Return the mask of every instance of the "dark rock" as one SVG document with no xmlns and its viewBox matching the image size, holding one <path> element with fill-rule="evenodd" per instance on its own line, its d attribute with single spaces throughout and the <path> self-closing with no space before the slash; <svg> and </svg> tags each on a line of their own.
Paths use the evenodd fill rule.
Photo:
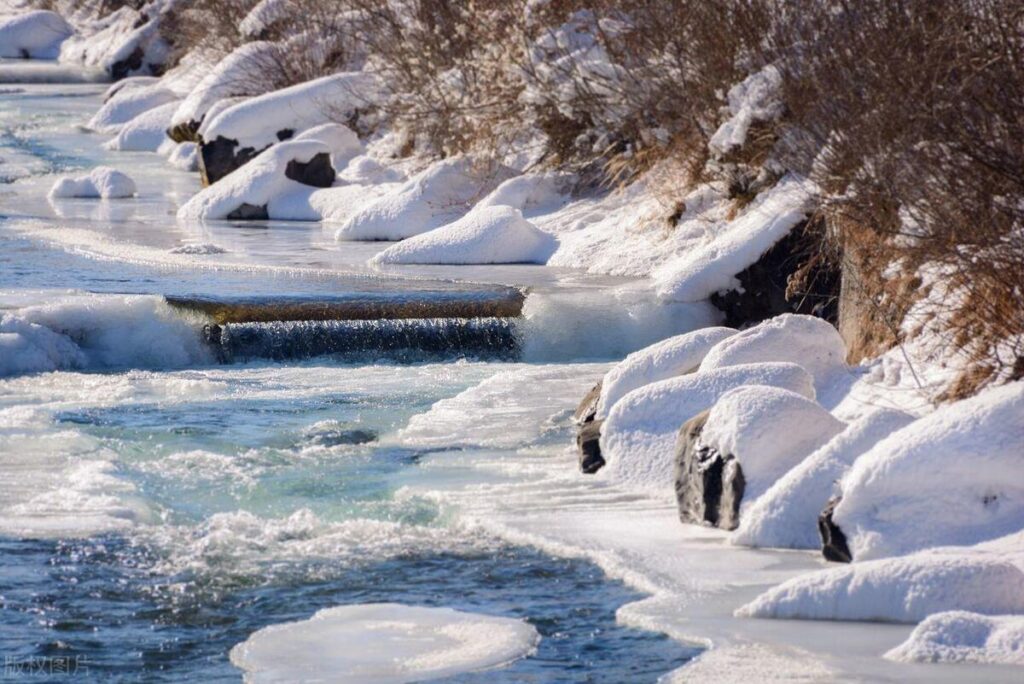
<svg viewBox="0 0 1024 684">
<path fill-rule="evenodd" d="M 594 474 L 606 464 L 600 449 L 600 429 L 603 421 L 597 420 L 592 420 L 583 424 L 578 431 L 576 441 L 579 454 L 579 460 L 580 470 L 585 474 Z"/>
<path fill-rule="evenodd" d="M 831 498 L 819 516 L 818 521 L 818 528 L 822 543 L 822 554 L 828 561 L 848 563 L 852 561 L 852 554 L 849 549 L 845 535 L 839 527 L 833 522 L 833 513 L 841 498 L 836 496 Z"/>
<path fill-rule="evenodd" d="M 113 80 L 120 80 L 137 71 L 142 68 L 145 52 L 141 46 L 137 46 L 127 57 L 114 63 L 110 68 L 110 73 Z"/>
<path fill-rule="evenodd" d="M 724 325 L 739 328 L 751 325 L 784 313 L 796 313 L 818 316 L 836 325 L 838 318 L 838 305 L 841 279 L 839 265 L 824 255 L 822 231 L 807 222 L 797 226 L 784 238 L 777 243 L 755 263 L 737 275 L 741 288 L 711 295 L 711 302 L 725 314 Z"/>
<path fill-rule="evenodd" d="M 677 442 L 675 461 L 675 489 L 680 518 L 685 523 L 704 524 L 728 530 L 736 529 L 739 521 L 739 508 L 745 488 L 745 479 L 738 460 L 732 454 L 723 454 L 701 442 L 700 436 L 711 410 L 707 410 L 687 421 L 681 428 Z"/>
<path fill-rule="evenodd" d="M 198 134 L 198 129 L 201 123 L 194 121 L 189 121 L 169 128 L 166 131 L 167 136 L 177 143 L 190 142 L 200 142 L 200 138 Z"/>
<path fill-rule="evenodd" d="M 321 151 L 306 163 L 295 160 L 288 161 L 285 171 L 286 177 L 309 186 L 325 188 L 333 186 L 336 174 L 331 162 L 329 154 Z"/>
<path fill-rule="evenodd" d="M 199 169 L 203 185 L 207 186 L 221 179 L 251 160 L 265 148 L 259 150 L 249 147 L 236 150 L 239 144 L 237 140 L 229 139 L 219 136 L 211 142 L 199 141 Z"/>
<path fill-rule="evenodd" d="M 280 129 L 276 134 L 277 139 L 280 141 L 284 141 L 289 139 L 293 136 L 295 131 L 292 129 Z"/>
<path fill-rule="evenodd" d="M 574 414 L 573 419 L 576 424 L 581 425 L 588 423 L 594 420 L 602 386 L 602 382 L 600 380 L 596 385 L 592 387 L 579 404 Z"/>
<path fill-rule="evenodd" d="M 229 220 L 269 220 L 267 205 L 253 205 L 248 203 L 244 203 L 228 214 L 226 218 Z"/>
<path fill-rule="evenodd" d="M 378 440 L 378 435 L 374 430 L 357 428 L 347 428 L 338 426 L 312 430 L 306 433 L 304 442 L 301 446 L 313 445 L 327 447 L 342 445 L 358 445 L 372 442 Z"/>
</svg>

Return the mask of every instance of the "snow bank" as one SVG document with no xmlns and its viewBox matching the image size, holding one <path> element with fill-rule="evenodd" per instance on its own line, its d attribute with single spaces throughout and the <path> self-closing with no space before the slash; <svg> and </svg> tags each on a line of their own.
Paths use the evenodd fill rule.
<svg viewBox="0 0 1024 684">
<path fill-rule="evenodd" d="M 739 527 L 730 537 L 731 543 L 748 546 L 817 549 L 821 545 L 817 525 L 818 517 L 830 498 L 838 492 L 838 482 L 858 456 L 866 452 L 883 438 L 913 421 L 914 417 L 901 411 L 889 409 L 880 409 L 853 423 L 775 482 L 765 493 L 744 510 Z"/>
<path fill-rule="evenodd" d="M 48 196 L 52 198 L 98 198 L 107 199 L 132 197 L 136 192 L 135 182 L 128 175 L 109 167 L 101 166 L 95 168 L 87 175 L 75 177 L 63 177 L 58 180 L 51 189 Z"/>
<path fill-rule="evenodd" d="M 7 17 L 0 17 L 0 58 L 56 59 L 60 52 L 60 46 L 73 32 L 72 27 L 59 15 L 51 11 L 38 10 Z"/>
<path fill-rule="evenodd" d="M 896 661 L 941 663 L 966 662 L 1014 665 L 1024 665 L 1024 616 L 1006 616 L 992 617 L 964 611 L 949 611 L 931 615 L 918 625 L 904 643 L 886 653 L 885 657 Z"/>
<path fill-rule="evenodd" d="M 814 398 L 813 379 L 803 368 L 791 363 L 757 363 L 699 372 L 646 385 L 625 395 L 610 411 L 601 431 L 601 452 L 607 464 L 598 475 L 633 485 L 670 492 L 672 488 L 676 437 L 679 430 L 686 421 L 714 404 L 725 392 L 743 385 L 769 385 L 791 390 L 809 398 Z"/>
<path fill-rule="evenodd" d="M 696 301 L 705 299 L 718 292 L 740 288 L 736 275 L 755 263 L 766 252 L 806 218 L 812 203 L 813 194 L 809 183 L 787 176 L 771 189 L 762 193 L 742 215 L 708 236 L 704 243 L 686 251 L 657 269 L 654 274 L 660 298 L 674 301 Z"/>
<path fill-rule="evenodd" d="M 700 366 L 701 371 L 710 370 L 740 364 L 774 361 L 795 363 L 805 368 L 814 378 L 817 389 L 820 393 L 836 380 L 836 374 L 846 370 L 845 360 L 846 352 L 844 342 L 836 329 L 826 321 L 815 317 L 795 314 L 784 314 L 768 320 L 724 340 L 709 351 Z"/>
<path fill-rule="evenodd" d="M 176 100 L 144 112 L 124 125 L 113 139 L 104 146 L 108 149 L 122 151 L 145 151 L 156 152 L 167 139 L 166 130 L 170 123 L 170 119 L 178 105 Z"/>
<path fill-rule="evenodd" d="M 321 610 L 308 620 L 269 626 L 256 632 L 230 651 L 231 663 L 246 671 L 246 682 L 276 682 L 329 680 L 386 683 L 409 682 L 451 677 L 461 673 L 497 667 L 526 656 L 534 651 L 540 638 L 534 626 L 520 620 L 470 613 L 447 608 L 420 607 L 397 604 L 361 604 Z"/>
<path fill-rule="evenodd" d="M 329 150 L 332 162 L 335 169 L 343 168 L 354 158 L 364 153 L 363 146 L 356 133 L 346 126 L 338 123 L 326 123 L 309 129 L 296 136 L 294 140 L 318 140 L 326 144 Z"/>
<path fill-rule="evenodd" d="M 174 92 L 157 84 L 152 84 L 148 86 L 127 88 L 117 91 L 111 98 L 104 103 L 87 124 L 88 128 L 103 133 L 115 133 L 125 124 L 145 112 L 177 101 L 178 97 Z"/>
<path fill-rule="evenodd" d="M 731 454 L 740 462 L 745 482 L 742 505 L 748 505 L 791 469 L 841 431 L 846 426 L 814 401 L 789 390 L 768 386 L 744 386 L 725 392 L 712 407 L 701 434 L 701 443 L 714 448 L 721 454 Z"/>
<path fill-rule="evenodd" d="M 374 99 L 376 79 L 363 71 L 335 74 L 260 95 L 234 105 L 219 113 L 203 130 L 203 140 L 212 141 L 219 137 L 238 141 L 240 148 L 262 149 L 279 141 L 278 132 L 284 130 L 299 132 L 336 120 L 349 118 L 358 108 L 368 106 Z"/>
<path fill-rule="evenodd" d="M 753 123 L 776 120 L 782 114 L 784 107 L 780 94 L 782 83 L 782 76 L 777 67 L 770 65 L 729 89 L 727 97 L 729 117 L 718 129 L 711 138 L 708 145 L 711 150 L 720 154 L 725 154 L 744 145 L 750 127 Z"/>
<path fill-rule="evenodd" d="M 907 556 L 860 562 L 798 576 L 767 591 L 737 611 L 737 616 L 750 617 L 917 622 L 933 613 L 951 610 L 965 610 L 992 615 L 1010 612 L 1024 612 L 1024 573 L 1021 566 L 1021 553 L 1013 554 L 987 549 L 980 547 L 932 549 Z M 1016 534 L 1017 545 L 1024 540 Z"/>
<path fill-rule="evenodd" d="M 719 342 L 736 333 L 735 329 L 723 327 L 708 327 L 666 339 L 629 355 L 604 376 L 595 417 L 604 420 L 610 410 L 623 396 L 640 387 L 659 381 L 686 374 L 696 370 L 709 350 Z"/>
<path fill-rule="evenodd" d="M 467 212 L 475 202 L 484 196 L 509 175 L 509 170 L 502 168 L 496 170 L 490 165 L 466 156 L 460 156 L 434 164 L 389 194 L 373 202 L 354 214 L 336 231 L 336 240 L 402 240 L 455 221 Z"/>
<path fill-rule="evenodd" d="M 410 238 L 390 247 L 377 255 L 370 261 L 374 264 L 476 264 L 545 263 L 556 247 L 556 240 L 524 219 L 519 209 L 501 205 L 476 208 L 465 216 L 450 224 Z"/>
<path fill-rule="evenodd" d="M 844 532 L 855 561 L 896 555 L 936 545 L 977 543 L 1024 529 L 1024 382 L 1016 382 L 945 406 L 889 436 L 856 461 L 841 484 L 842 498 L 833 515 L 833 521 Z"/>
</svg>

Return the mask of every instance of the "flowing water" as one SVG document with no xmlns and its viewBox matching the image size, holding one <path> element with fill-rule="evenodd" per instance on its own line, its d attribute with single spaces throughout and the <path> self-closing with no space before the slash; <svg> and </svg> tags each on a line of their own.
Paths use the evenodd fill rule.
<svg viewBox="0 0 1024 684">
<path fill-rule="evenodd" d="M 571 442 L 570 403 L 531 425 L 497 425 L 505 440 L 467 432 L 451 443 L 402 439 L 411 418 L 503 371 L 524 372 L 547 364 L 577 374 L 584 389 L 607 365 L 573 362 L 581 348 L 608 360 L 678 326 L 671 315 L 636 306 L 637 333 L 572 303 L 602 293 L 609 283 L 529 267 L 501 271 L 519 281 L 551 289 L 550 303 L 533 303 L 533 323 L 506 318 L 392 321 L 230 322 L 213 331 L 209 317 L 169 305 L 164 297 L 373 298 L 377 301 L 490 297 L 496 287 L 426 279 L 449 274 L 435 268 L 384 277 L 364 269 L 369 247 L 338 248 L 317 225 L 223 223 L 212 226 L 181 226 L 174 221 L 173 206 L 195 191 L 196 177 L 172 170 L 154 155 L 105 152 L 101 137 L 78 128 L 100 104 L 101 86 L 81 84 L 0 86 L 0 401 L 0 651 L 9 675 L 35 663 L 72 662 L 91 677 L 118 681 L 239 680 L 243 674 L 228 662 L 228 650 L 264 625 L 305 618 L 328 606 L 381 601 L 451 607 L 529 620 L 543 636 L 536 654 L 496 671 L 460 676 L 457 681 L 649 682 L 693 656 L 693 652 L 660 635 L 616 624 L 615 609 L 638 596 L 585 561 L 560 559 L 495 538 L 423 492 L 457 482 L 494 482 L 518 476 L 474 469 L 474 462 L 515 459 L 523 448 L 559 453 Z M 141 196 L 126 201 L 45 201 L 54 173 L 85 169 L 110 162 L 136 177 Z M 227 249 L 210 264 L 171 252 L 183 242 L 213 242 Z M 532 406 L 545 396 L 509 397 L 510 404 Z M 459 278 L 480 281 L 484 271 L 468 268 Z M 562 296 L 571 305 L 548 310 Z"/>
</svg>

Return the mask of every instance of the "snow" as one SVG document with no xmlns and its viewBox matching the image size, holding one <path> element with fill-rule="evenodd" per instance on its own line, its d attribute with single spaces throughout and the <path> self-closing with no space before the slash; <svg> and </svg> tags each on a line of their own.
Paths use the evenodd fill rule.
<svg viewBox="0 0 1024 684">
<path fill-rule="evenodd" d="M 185 171 L 193 172 L 198 170 L 198 144 L 191 142 L 185 142 L 178 144 L 174 144 L 169 138 L 165 138 L 163 145 L 170 143 L 172 145 L 166 153 L 167 158 L 169 163 L 176 168 Z"/>
<path fill-rule="evenodd" d="M 824 395 L 837 381 L 837 376 L 847 372 L 845 362 L 846 351 L 844 342 L 836 329 L 823 319 L 799 314 L 783 314 L 760 323 L 722 341 L 709 351 L 700 366 L 701 372 L 739 364 L 774 361 L 795 363 L 805 368 L 814 378 L 818 393 Z"/>
<path fill-rule="evenodd" d="M 497 205 L 476 208 L 463 217 L 447 225 L 410 238 L 388 248 L 371 259 L 373 264 L 452 264 L 545 263 L 557 245 L 554 238 L 538 229 L 524 218 L 520 210 L 509 206 Z"/>
<path fill-rule="evenodd" d="M 508 206 L 518 209 L 527 215 L 532 213 L 550 211 L 565 203 L 569 188 L 575 180 L 574 176 L 567 174 L 548 172 L 550 173 L 529 173 L 506 180 L 480 201 L 477 207 Z"/>
<path fill-rule="evenodd" d="M 161 34 L 162 22 L 166 16 L 173 13 L 176 0 L 152 0 L 137 10 L 128 6 L 123 6 L 99 18 L 90 18 L 87 10 L 74 18 L 78 31 L 61 45 L 60 61 L 75 63 L 101 68 L 110 73 L 119 62 L 123 67 L 134 53 L 141 53 L 139 68 L 131 70 L 130 74 L 147 74 L 163 68 L 166 64 L 171 50 L 170 46 Z"/>
<path fill-rule="evenodd" d="M 339 170 L 338 178 L 344 182 L 352 184 L 377 185 L 388 183 L 394 183 L 406 180 L 399 171 L 385 166 L 375 159 L 365 154 L 352 159 L 344 168 Z"/>
<path fill-rule="evenodd" d="M 103 96 L 103 102 L 106 103 L 120 93 L 125 95 L 129 92 L 157 85 L 160 79 L 154 76 L 130 76 L 114 82 L 108 87 Z"/>
<path fill-rule="evenodd" d="M 701 443 L 714 448 L 720 453 L 733 455 L 740 462 L 745 482 L 743 497 L 744 507 L 761 495 L 782 476 L 841 431 L 846 426 L 814 401 L 789 390 L 768 386 L 742 386 L 724 393 L 711 409 L 701 435 Z M 745 514 L 741 508 L 741 521 Z"/>
<path fill-rule="evenodd" d="M 842 498 L 832 518 L 846 536 L 854 560 L 866 560 L 901 554 L 931 546 L 974 543 L 1024 530 L 1024 382 L 1015 382 L 944 406 L 882 440 L 855 462 L 841 484 Z"/>
<path fill-rule="evenodd" d="M 100 166 L 95 168 L 87 175 L 75 177 L 62 177 L 54 184 L 49 193 L 49 198 L 95 198 L 108 199 L 132 197 L 136 192 L 135 182 L 128 176 L 122 172 L 109 167 Z"/>
<path fill-rule="evenodd" d="M 809 398 L 815 397 L 812 378 L 803 368 L 791 363 L 755 363 L 699 372 L 649 384 L 625 395 L 611 410 L 601 430 L 601 452 L 607 464 L 598 474 L 602 477 L 639 487 L 670 492 L 672 488 L 676 439 L 678 431 L 686 421 L 713 405 L 727 391 L 743 385 L 770 385 L 793 391 Z"/>
<path fill-rule="evenodd" d="M 351 116 L 358 108 L 368 106 L 373 100 L 376 81 L 372 75 L 362 72 L 347 72 L 327 76 L 257 96 L 232 106 L 217 114 L 203 130 L 203 140 L 213 141 L 219 136 L 238 141 L 240 148 L 262 149 L 279 141 L 278 132 L 284 130 L 300 132 L 319 125 Z"/>
<path fill-rule="evenodd" d="M 36 10 L 8 17 L 0 16 L 0 58 L 56 59 L 59 54 L 61 45 L 73 32 L 72 27 L 59 15 L 53 12 L 44 10 Z"/>
<path fill-rule="evenodd" d="M 496 169 L 469 156 L 460 156 L 433 164 L 392 192 L 359 210 L 339 228 L 335 237 L 339 240 L 401 240 L 453 222 L 465 214 L 475 202 L 482 198 L 508 176 L 509 171 L 502 168 Z"/>
<path fill-rule="evenodd" d="M 459 611 L 452 609 L 383 603 L 344 606 L 320 610 L 311 619 L 265 627 L 231 650 L 230 661 L 246 672 L 246 681 L 255 683 L 323 680 L 324 676 L 333 681 L 370 682 L 378 684 L 421 681 L 498 667 L 528 655 L 536 649 L 540 636 L 532 625 L 520 620 Z"/>
<path fill-rule="evenodd" d="M 666 339 L 629 355 L 604 376 L 595 418 L 602 419 L 606 418 L 610 410 L 623 396 L 639 387 L 695 371 L 709 350 L 719 342 L 736 333 L 735 329 L 724 327 L 707 327 Z"/>
<path fill-rule="evenodd" d="M 125 88 L 114 93 L 93 116 L 87 124 L 88 128 L 103 133 L 116 133 L 123 125 L 147 111 L 178 101 L 178 97 L 174 92 L 157 83 L 146 86 Z"/>
<path fill-rule="evenodd" d="M 326 123 L 309 129 L 295 136 L 294 140 L 318 140 L 326 144 L 329 150 L 334 169 L 342 169 L 354 158 L 363 153 L 363 147 L 356 133 L 343 124 L 333 123 Z"/>
<path fill-rule="evenodd" d="M 285 177 L 285 170 L 288 163 L 293 160 L 306 163 L 318 154 L 329 153 L 328 145 L 318 140 L 295 140 L 278 144 L 266 150 L 242 167 L 196 194 L 178 210 L 178 220 L 202 220 L 223 219 L 245 203 L 255 206 L 269 205 L 276 199 L 288 204 L 291 194 L 297 193 L 308 201 L 308 195 L 315 189 Z M 274 211 L 271 216 L 278 215 Z"/>
<path fill-rule="evenodd" d="M 239 31 L 242 35 L 255 37 L 272 24 L 289 16 L 289 12 L 293 12 L 298 9 L 289 0 L 259 0 L 239 24 Z"/>
<path fill-rule="evenodd" d="M 730 543 L 749 546 L 817 549 L 821 544 L 817 526 L 817 518 L 831 497 L 839 493 L 838 482 L 858 457 L 867 451 L 883 438 L 913 421 L 914 417 L 901 411 L 883 408 L 875 411 L 853 423 L 775 482 L 763 495 L 752 502 L 743 512 L 739 527 L 730 537 Z"/>
<path fill-rule="evenodd" d="M 708 147 L 713 151 L 723 155 L 745 144 L 750 126 L 756 122 L 774 121 L 783 113 L 784 107 L 780 94 L 783 79 L 780 70 L 773 65 L 769 65 L 731 88 L 728 93 L 728 112 L 730 116 L 718 129 L 709 141 Z"/>
<path fill-rule="evenodd" d="M 654 274 L 660 298 L 675 301 L 695 301 L 705 299 L 718 292 L 740 288 L 740 282 L 734 277 L 752 264 L 806 218 L 812 204 L 813 193 L 808 182 L 787 175 L 772 188 L 760 194 L 751 206 L 739 217 L 706 236 L 702 244 L 687 251 L 657 269 Z"/>
<path fill-rule="evenodd" d="M 107 149 L 122 151 L 145 151 L 156 152 L 167 139 L 166 131 L 170 124 L 170 119 L 178 105 L 176 100 L 149 110 L 139 115 L 124 125 L 113 139 L 106 144 Z"/>
<path fill-rule="evenodd" d="M 988 616 L 965 611 L 948 611 L 931 615 L 917 626 L 907 641 L 886 653 L 884 657 L 896 661 L 942 663 L 962 663 L 966 662 L 1014 665 L 1024 665 L 1024 616 Z"/>
<path fill-rule="evenodd" d="M 795 577 L 767 591 L 737 611 L 738 616 L 792 619 L 863 620 L 915 623 L 934 613 L 952 610 L 965 610 L 992 615 L 1024 612 L 1024 537 L 1019 533 L 1007 539 L 1004 546 L 946 547 L 925 550 L 906 556 L 857 562 Z M 1015 545 L 1017 550 L 1006 550 Z"/>
</svg>

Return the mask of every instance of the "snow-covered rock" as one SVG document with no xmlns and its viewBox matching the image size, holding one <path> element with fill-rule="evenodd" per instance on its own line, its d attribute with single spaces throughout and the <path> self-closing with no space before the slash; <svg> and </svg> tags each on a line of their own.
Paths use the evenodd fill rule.
<svg viewBox="0 0 1024 684">
<path fill-rule="evenodd" d="M 965 611 L 948 611 L 930 615 L 916 627 L 906 641 L 884 655 L 888 659 L 907 662 L 950 663 L 980 663 L 1014 665 L 1024 665 L 1024 615 L 1002 616 L 993 617 Z"/>
<path fill-rule="evenodd" d="M 138 87 L 131 87 L 115 92 L 93 116 L 87 124 L 88 128 L 103 133 L 115 133 L 125 124 L 145 112 L 177 101 L 177 95 L 172 91 L 156 83 Z"/>
<path fill-rule="evenodd" d="M 803 368 L 791 363 L 756 363 L 723 368 L 676 377 L 646 385 L 627 394 L 612 407 L 602 427 L 601 452 L 607 463 L 600 475 L 630 485 L 672 492 L 675 446 L 677 434 L 686 421 L 712 406 L 725 392 L 743 385 L 770 385 L 790 390 L 809 398 L 814 398 L 813 378 Z"/>
<path fill-rule="evenodd" d="M 726 392 L 713 404 L 701 434 L 701 443 L 721 454 L 729 454 L 737 460 L 745 482 L 743 503 L 748 504 L 764 493 L 775 482 L 814 451 L 824 445 L 845 427 L 844 423 L 835 418 L 815 401 L 793 391 L 771 386 L 744 386 Z"/>
<path fill-rule="evenodd" d="M 700 366 L 701 372 L 733 365 L 768 361 L 791 362 L 802 366 L 814 377 L 817 390 L 822 395 L 837 380 L 837 374 L 846 372 L 845 358 L 846 354 L 844 342 L 836 329 L 826 321 L 815 317 L 796 314 L 783 314 L 745 330 L 720 342 L 708 352 Z"/>
<path fill-rule="evenodd" d="M 83 5 L 72 18 L 79 31 L 62 43 L 59 60 L 102 68 L 116 80 L 133 74 L 155 75 L 163 73 L 171 54 L 170 42 L 162 33 L 164 20 L 173 13 L 176 0 L 151 0 L 137 9 L 126 4 L 107 14 L 96 18 L 91 8 Z"/>
<path fill-rule="evenodd" d="M 177 107 L 177 102 L 173 101 L 149 110 L 132 119 L 122 127 L 114 138 L 106 144 L 107 149 L 123 151 L 147 151 L 156 152 L 167 139 L 166 132 L 170 119 Z"/>
<path fill-rule="evenodd" d="M 378 254 L 371 261 L 375 264 L 478 264 L 544 263 L 554 250 L 556 243 L 553 237 L 539 230 L 522 216 L 521 210 L 508 206 L 499 205 L 476 208 L 463 217 L 449 224 L 402 241 Z"/>
<path fill-rule="evenodd" d="M 58 180 L 51 189 L 48 196 L 52 198 L 98 198 L 107 199 L 132 197 L 136 192 L 136 187 L 134 181 L 124 173 L 109 167 L 102 166 L 94 168 L 88 175 L 74 177 L 63 177 Z"/>
<path fill-rule="evenodd" d="M 460 156 L 434 164 L 391 193 L 368 205 L 356 213 L 339 228 L 335 235 L 337 240 L 401 240 L 453 222 L 465 214 L 471 207 L 510 175 L 511 171 L 502 167 L 497 168 L 467 156 Z"/>
<path fill-rule="evenodd" d="M 352 159 L 343 169 L 339 169 L 339 179 L 346 183 L 364 185 L 376 185 L 388 183 L 397 183 L 406 179 L 399 171 L 383 165 L 377 160 L 365 154 Z"/>
<path fill-rule="evenodd" d="M 74 32 L 71 26 L 59 15 L 51 11 L 35 10 L 8 17 L 0 17 L 0 58 L 56 59 L 60 52 L 60 46 Z"/>
<path fill-rule="evenodd" d="M 336 170 L 344 168 L 354 158 L 364 153 L 363 146 L 356 133 L 346 126 L 338 123 L 326 123 L 309 129 L 295 136 L 294 140 L 308 140 L 313 139 L 318 140 L 326 144 L 329 150 L 333 166 Z"/>
<path fill-rule="evenodd" d="M 104 103 L 109 101 L 119 94 L 126 94 L 134 90 L 144 89 L 157 84 L 161 80 L 157 77 L 153 76 L 131 76 L 112 83 L 104 93 L 103 98 Z"/>
<path fill-rule="evenodd" d="M 688 250 L 658 268 L 654 273 L 659 298 L 674 301 L 698 301 L 706 299 L 717 292 L 737 289 L 741 285 L 735 276 L 758 261 L 760 257 L 806 218 L 812 207 L 814 194 L 808 182 L 790 177 L 785 177 L 769 190 L 762 193 L 742 215 L 715 231 L 710 231 L 703 243 Z"/>
<path fill-rule="evenodd" d="M 890 409 L 879 409 L 851 424 L 827 443 L 794 467 L 777 481 L 761 496 L 744 509 L 739 528 L 731 536 L 730 541 L 735 544 L 762 547 L 777 547 L 811 549 L 821 547 L 817 524 L 818 517 L 830 498 L 838 492 L 838 482 L 859 456 L 867 451 L 883 438 L 913 421 L 914 417 L 901 411 Z"/>
<path fill-rule="evenodd" d="M 727 96 L 729 117 L 717 130 L 709 141 L 708 146 L 711 150 L 720 154 L 725 154 L 744 145 L 750 127 L 753 123 L 776 120 L 785 109 L 781 97 L 782 75 L 778 68 L 773 65 L 769 65 L 730 89 Z"/>
<path fill-rule="evenodd" d="M 928 547 L 951 544 L 970 544 L 1024 530 L 1024 382 L 1018 381 L 942 407 L 885 438 L 856 461 L 841 483 L 842 497 L 831 519 L 843 531 L 854 560 L 865 560 L 901 554 Z"/>
<path fill-rule="evenodd" d="M 708 327 L 666 339 L 629 355 L 606 374 L 602 382 L 594 416 L 600 420 L 606 418 L 610 410 L 623 396 L 642 386 L 695 371 L 709 350 L 724 339 L 736 333 L 735 329 L 723 327 Z"/>
<path fill-rule="evenodd" d="M 549 211 L 564 203 L 571 185 L 576 178 L 570 174 L 554 173 L 529 173 L 506 180 L 480 201 L 477 207 L 498 206 L 511 206 L 528 215 L 533 211 Z"/>
</svg>

